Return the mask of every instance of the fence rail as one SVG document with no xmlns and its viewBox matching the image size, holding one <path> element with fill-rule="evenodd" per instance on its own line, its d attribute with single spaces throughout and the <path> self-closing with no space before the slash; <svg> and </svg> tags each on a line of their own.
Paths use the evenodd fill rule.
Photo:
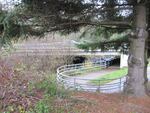
<svg viewBox="0 0 150 113">
<path fill-rule="evenodd" d="M 57 69 L 57 79 L 58 83 L 59 83 L 63 84 L 66 88 L 78 90 L 89 91 L 95 92 L 97 91 L 105 93 L 110 93 L 119 92 L 123 90 L 124 84 L 126 80 L 126 77 L 122 77 L 117 79 L 110 79 L 96 80 L 86 79 L 81 77 L 81 78 L 77 76 L 78 74 L 78 72 L 82 72 L 94 69 L 98 67 L 101 69 L 105 69 L 107 66 L 108 61 L 101 61 L 103 62 L 87 63 L 78 64 L 66 65 L 62 66 Z M 98 84 L 94 84 L 91 82 L 90 81 L 96 82 Z"/>
<path fill-rule="evenodd" d="M 61 54 L 66 55 L 99 55 L 97 56 L 102 55 L 102 56 L 105 55 L 120 56 L 120 53 L 117 51 L 111 51 L 105 52 L 97 51 L 91 52 L 93 51 L 86 51 L 78 49 L 72 47 L 68 48 L 70 47 L 51 47 L 47 46 L 49 47 L 43 46 L 43 47 L 41 46 L 37 47 L 39 46 L 35 47 L 37 46 L 33 47 L 35 46 L 23 47 L 22 46 L 14 48 L 14 50 L 12 52 L 13 55 L 25 55 L 23 54 L 32 55 L 52 55 L 60 53 L 61 50 Z"/>
</svg>

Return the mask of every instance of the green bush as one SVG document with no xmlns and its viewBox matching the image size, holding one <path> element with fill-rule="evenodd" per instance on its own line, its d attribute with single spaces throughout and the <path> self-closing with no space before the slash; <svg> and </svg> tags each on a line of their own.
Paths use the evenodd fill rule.
<svg viewBox="0 0 150 113">
<path fill-rule="evenodd" d="M 50 113 L 49 108 L 48 104 L 47 106 L 46 103 L 43 101 L 39 101 L 35 106 L 34 108 L 27 112 L 28 113 Z"/>
<path fill-rule="evenodd" d="M 64 89 L 64 87 L 63 86 L 59 86 L 59 87 L 58 89 L 56 79 L 54 75 L 47 77 L 43 77 L 43 79 L 39 82 L 35 84 L 35 88 L 44 92 L 44 98 L 37 103 L 36 104 L 33 108 L 26 112 L 27 113 L 64 113 L 64 109 L 62 108 L 55 108 L 58 106 L 55 106 L 55 100 L 57 100 L 57 98 L 67 98 L 68 96 L 68 91 Z"/>
<path fill-rule="evenodd" d="M 44 91 L 45 94 L 47 94 L 51 96 L 56 96 L 57 90 L 57 85 L 56 80 L 54 76 L 49 76 L 51 77 L 43 77 L 43 79 L 39 82 L 35 84 L 35 87 L 40 90 Z"/>
</svg>

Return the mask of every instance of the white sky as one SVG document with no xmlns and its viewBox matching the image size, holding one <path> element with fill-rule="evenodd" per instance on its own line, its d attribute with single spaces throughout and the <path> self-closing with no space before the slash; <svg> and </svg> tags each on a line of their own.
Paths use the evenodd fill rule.
<svg viewBox="0 0 150 113">
<path fill-rule="evenodd" d="M 14 5 L 14 4 L 21 1 L 22 0 L 0 0 L 0 2 L 2 5 L 2 9 L 7 9 L 5 10 L 12 9 Z"/>
<path fill-rule="evenodd" d="M 0 2 L 6 4 L 4 3 L 11 2 L 17 2 L 21 0 L 0 0 Z"/>
</svg>

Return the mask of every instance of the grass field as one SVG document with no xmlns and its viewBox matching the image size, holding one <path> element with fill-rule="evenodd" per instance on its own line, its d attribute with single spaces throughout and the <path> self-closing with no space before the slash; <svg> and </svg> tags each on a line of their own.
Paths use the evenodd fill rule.
<svg viewBox="0 0 150 113">
<path fill-rule="evenodd" d="M 127 70 L 129 70 L 127 68 L 123 68 L 121 69 L 120 69 L 116 71 L 110 73 L 97 78 L 90 81 L 90 83 L 97 85 L 101 84 L 100 85 L 110 82 L 111 82 L 111 81 L 124 76 L 127 74 Z"/>
</svg>

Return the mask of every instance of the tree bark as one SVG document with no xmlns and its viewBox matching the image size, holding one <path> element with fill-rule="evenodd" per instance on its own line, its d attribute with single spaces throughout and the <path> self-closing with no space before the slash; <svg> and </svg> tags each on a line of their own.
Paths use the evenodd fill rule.
<svg viewBox="0 0 150 113">
<path fill-rule="evenodd" d="M 128 71 L 127 80 L 124 89 L 124 93 L 128 95 L 132 95 L 137 97 L 146 96 L 147 94 L 147 80 L 148 82 L 147 75 L 147 54 L 146 43 L 148 35 L 147 31 L 146 30 L 146 7 L 144 3 L 139 3 L 135 6 L 135 10 L 134 25 L 133 30 L 135 31 L 130 39 L 130 46 L 128 62 Z"/>
</svg>

